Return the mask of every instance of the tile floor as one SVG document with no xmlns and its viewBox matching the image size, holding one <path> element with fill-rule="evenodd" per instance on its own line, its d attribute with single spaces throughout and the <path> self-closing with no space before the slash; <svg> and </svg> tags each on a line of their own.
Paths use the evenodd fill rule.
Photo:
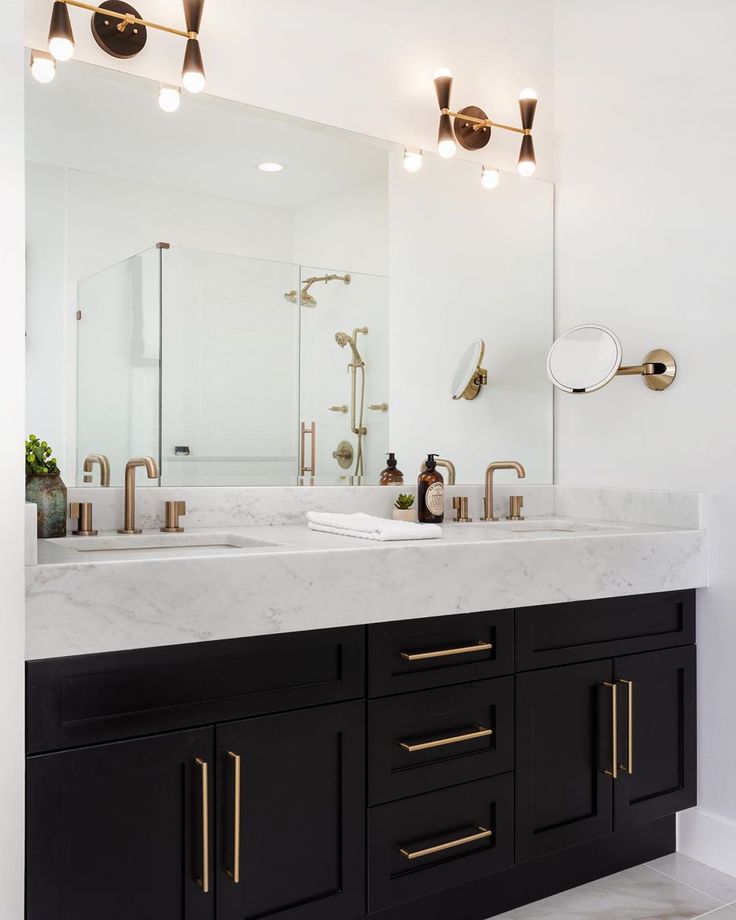
<svg viewBox="0 0 736 920">
<path fill-rule="evenodd" d="M 671 854 L 646 865 L 635 867 L 498 916 L 495 920 L 592 920 L 604 917 L 608 920 L 693 920 L 707 916 L 709 920 L 736 920 L 736 878 L 717 871 L 680 854 Z"/>
</svg>

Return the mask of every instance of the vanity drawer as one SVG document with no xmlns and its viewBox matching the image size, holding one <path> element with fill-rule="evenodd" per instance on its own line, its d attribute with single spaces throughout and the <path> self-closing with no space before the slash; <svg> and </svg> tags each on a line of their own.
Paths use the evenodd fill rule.
<svg viewBox="0 0 736 920">
<path fill-rule="evenodd" d="M 370 804 L 377 804 L 513 770 L 514 758 L 514 680 L 511 676 L 369 701 L 368 707 L 368 768 Z"/>
<path fill-rule="evenodd" d="M 369 696 L 380 696 L 480 680 L 513 672 L 513 611 L 499 611 L 452 615 L 368 626 L 369 644 Z"/>
<path fill-rule="evenodd" d="M 516 615 L 516 670 L 529 670 L 691 644 L 695 643 L 695 591 L 680 591 L 550 605 L 519 609 Z"/>
<path fill-rule="evenodd" d="M 422 897 L 493 873 L 512 865 L 514 857 L 513 774 L 509 774 L 466 784 L 369 809 L 369 911 L 374 912 L 402 902 Z"/>
<path fill-rule="evenodd" d="M 362 697 L 364 693 L 364 627 L 352 627 L 295 633 L 33 661 L 27 663 L 27 729 L 28 753 L 33 753 L 200 725 Z"/>
</svg>

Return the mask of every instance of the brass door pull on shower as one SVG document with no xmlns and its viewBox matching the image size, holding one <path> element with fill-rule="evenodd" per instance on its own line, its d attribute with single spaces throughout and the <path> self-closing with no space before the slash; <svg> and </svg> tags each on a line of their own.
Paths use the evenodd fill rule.
<svg viewBox="0 0 736 920">
<path fill-rule="evenodd" d="M 617 683 L 604 682 L 603 686 L 611 690 L 611 711 L 612 733 L 612 770 L 604 769 L 605 774 L 611 776 L 614 781 L 618 778 L 618 737 L 617 714 Z"/>
<path fill-rule="evenodd" d="M 233 770 L 233 860 L 232 868 L 225 871 L 235 884 L 239 884 L 240 880 L 241 821 L 241 756 L 229 750 L 228 755 L 232 762 Z"/>
<path fill-rule="evenodd" d="M 477 832 L 464 837 L 449 841 L 445 843 L 426 848 L 419 850 L 408 850 L 404 848 L 400 848 L 400 852 L 403 857 L 409 860 L 413 860 L 432 855 L 440 852 L 476 842 L 480 840 L 488 838 L 492 836 L 492 831 L 476 824 Z"/>
<path fill-rule="evenodd" d="M 470 741 L 485 737 L 491 736 L 493 733 L 492 729 L 480 726 L 478 726 L 477 730 L 453 736 L 417 743 L 399 742 L 401 748 L 412 753 L 449 745 Z"/>
<path fill-rule="evenodd" d="M 480 641 L 472 645 L 453 648 L 436 650 L 424 652 L 400 652 L 401 658 L 408 661 L 415 661 L 475 653 L 492 650 L 494 645 L 490 642 Z"/>
<path fill-rule="evenodd" d="M 200 769 L 201 779 L 202 835 L 201 839 L 202 849 L 202 876 L 196 880 L 203 893 L 209 893 L 209 797 L 208 766 L 207 762 L 200 758 L 196 758 L 195 763 Z"/>
<path fill-rule="evenodd" d="M 627 749 L 628 753 L 627 760 L 627 765 L 619 764 L 619 768 L 629 775 L 633 775 L 633 681 L 626 679 L 619 679 L 618 683 L 624 684 L 627 688 Z"/>
<path fill-rule="evenodd" d="M 313 420 L 308 428 L 303 420 L 300 425 L 300 476 L 304 477 L 308 471 L 313 479 L 316 471 L 316 424 Z M 310 441 L 310 458 L 309 465 L 307 465 L 306 454 L 306 439 L 309 435 Z"/>
</svg>

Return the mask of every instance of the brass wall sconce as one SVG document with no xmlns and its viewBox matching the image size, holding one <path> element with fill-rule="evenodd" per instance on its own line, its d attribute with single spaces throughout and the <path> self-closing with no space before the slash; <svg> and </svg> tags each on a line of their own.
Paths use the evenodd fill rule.
<svg viewBox="0 0 736 920">
<path fill-rule="evenodd" d="M 600 389 L 617 376 L 641 376 L 646 386 L 652 390 L 661 391 L 669 387 L 676 377 L 677 369 L 676 361 L 668 350 L 657 348 L 647 353 L 641 365 L 622 366 L 622 346 L 617 336 L 609 329 L 601 325 L 587 324 L 572 328 L 559 337 L 553 344 L 548 354 L 547 365 L 548 375 L 555 386 L 568 393 L 588 393 Z"/>
<path fill-rule="evenodd" d="M 480 392 L 482 386 L 487 384 L 488 378 L 486 369 L 481 366 L 484 358 L 485 344 L 481 338 L 471 344 L 463 354 L 458 364 L 452 383 L 452 396 L 454 400 L 461 399 L 472 400 L 476 398 Z"/>
<path fill-rule="evenodd" d="M 474 151 L 482 149 L 489 143 L 493 128 L 519 133 L 522 137 L 517 169 L 520 175 L 527 177 L 534 174 L 536 163 L 532 134 L 532 129 L 537 103 L 535 90 L 528 88 L 521 91 L 519 98 L 521 126 L 517 127 L 492 121 L 482 109 L 476 106 L 468 106 L 458 111 L 451 111 L 450 101 L 453 78 L 448 68 L 441 68 L 435 73 L 434 82 L 440 112 L 438 136 L 438 152 L 441 157 L 452 157 L 456 150 L 456 140 L 464 149 Z"/>
<path fill-rule="evenodd" d="M 73 56 L 75 48 L 74 37 L 68 8 L 72 7 L 92 12 L 91 29 L 96 42 L 103 51 L 119 59 L 126 59 L 136 55 L 145 47 L 149 28 L 175 35 L 187 39 L 182 72 L 182 83 L 189 92 L 196 93 L 202 91 L 205 85 L 205 74 L 199 42 L 199 36 L 204 0 L 183 0 L 186 30 L 182 30 L 143 19 L 135 8 L 123 0 L 106 0 L 98 6 L 75 0 L 55 0 L 52 9 L 48 41 L 49 52 L 56 61 L 67 61 Z"/>
</svg>

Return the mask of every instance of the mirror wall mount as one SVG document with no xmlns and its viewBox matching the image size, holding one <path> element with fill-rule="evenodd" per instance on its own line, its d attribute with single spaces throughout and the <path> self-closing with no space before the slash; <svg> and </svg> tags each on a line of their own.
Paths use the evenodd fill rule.
<svg viewBox="0 0 736 920">
<path fill-rule="evenodd" d="M 669 387 L 676 377 L 677 370 L 676 361 L 670 352 L 664 349 L 654 349 L 648 353 L 640 365 L 622 365 L 622 346 L 617 336 L 609 328 L 595 324 L 584 324 L 571 329 L 556 339 L 548 353 L 547 366 L 548 376 L 557 388 L 570 393 L 589 393 L 600 389 L 617 376 L 641 376 L 648 389 L 660 391 Z"/>
<path fill-rule="evenodd" d="M 536 167 L 536 161 L 532 135 L 532 129 L 537 103 L 537 93 L 531 88 L 522 89 L 519 100 L 521 127 L 493 121 L 479 106 L 468 106 L 458 111 L 451 110 L 450 101 L 453 79 L 451 72 L 446 68 L 439 68 L 433 77 L 440 114 L 438 136 L 438 153 L 445 157 L 454 156 L 457 141 L 464 149 L 472 151 L 480 150 L 489 143 L 493 128 L 520 134 L 522 138 L 517 168 L 520 175 L 527 177 L 533 175 Z"/>
<path fill-rule="evenodd" d="M 471 344 L 462 356 L 458 364 L 452 383 L 452 396 L 453 400 L 461 399 L 472 400 L 478 396 L 482 386 L 486 385 L 488 381 L 487 370 L 481 366 L 484 358 L 485 344 L 481 338 Z"/>
</svg>

